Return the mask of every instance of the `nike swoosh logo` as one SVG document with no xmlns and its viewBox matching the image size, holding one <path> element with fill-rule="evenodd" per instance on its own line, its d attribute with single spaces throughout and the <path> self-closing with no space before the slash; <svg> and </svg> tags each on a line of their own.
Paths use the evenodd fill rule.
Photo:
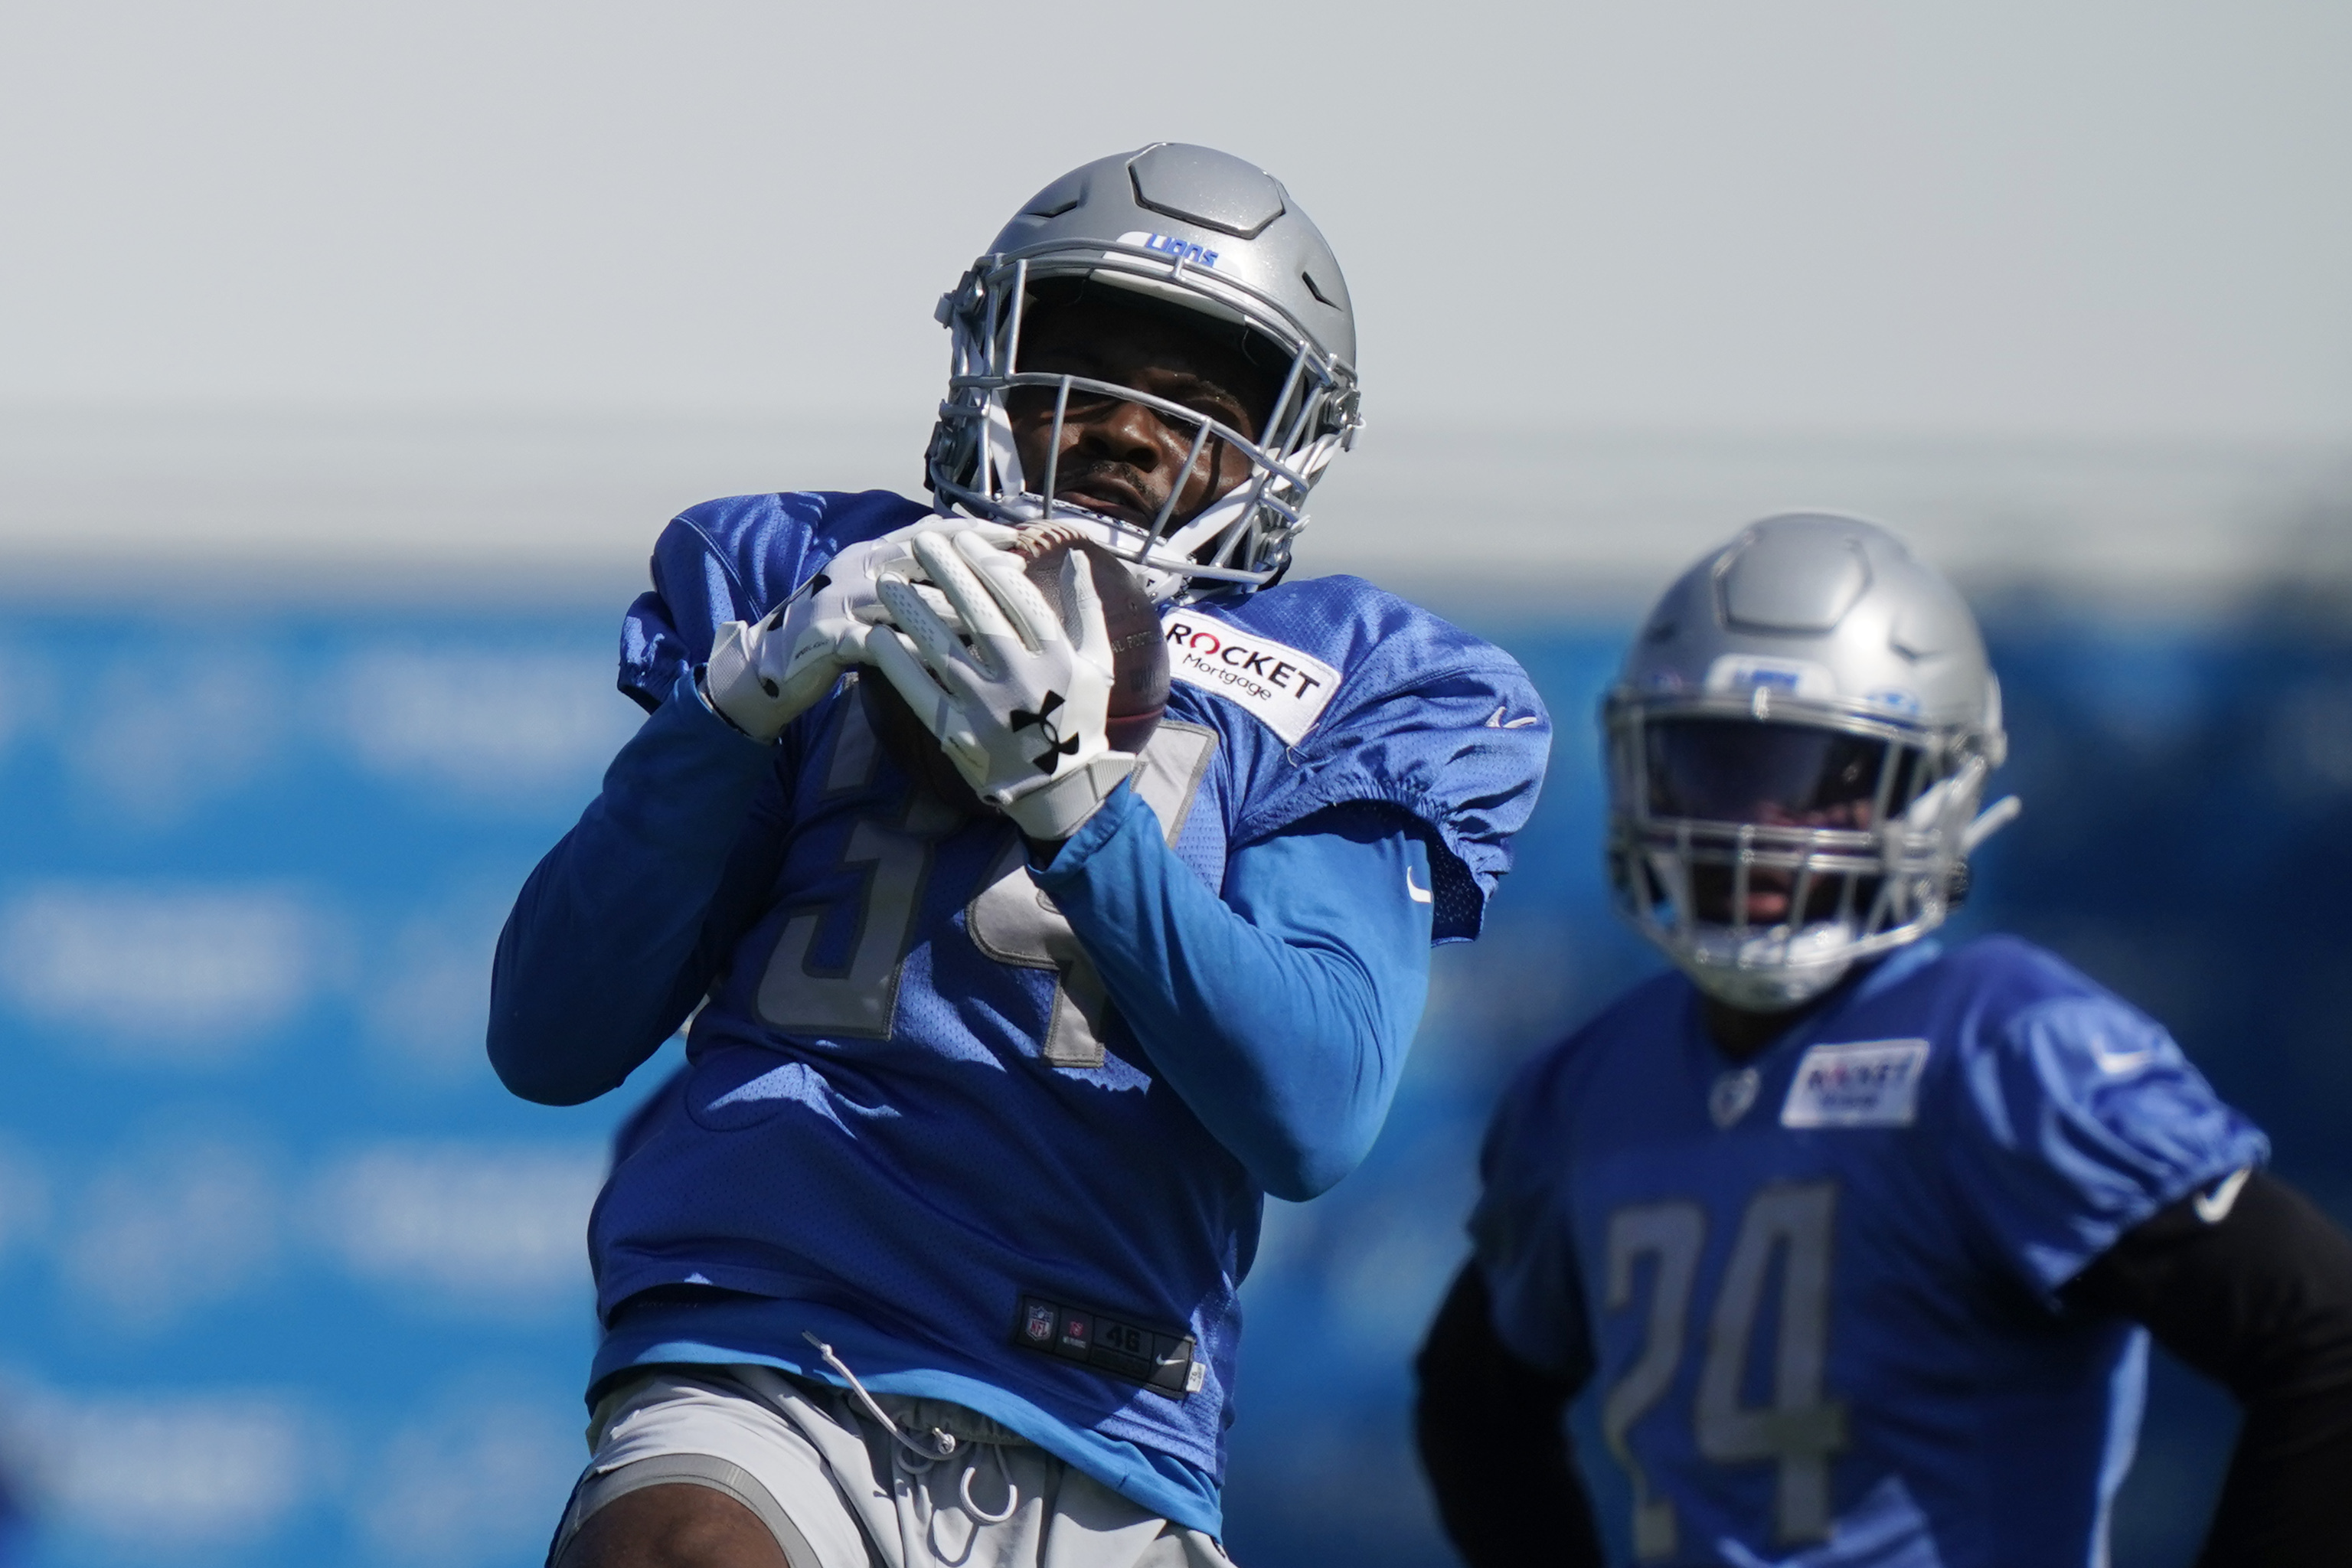
<svg viewBox="0 0 2352 1568">
<path fill-rule="evenodd" d="M 1504 715 L 1507 710 L 1507 706 L 1499 706 L 1486 721 L 1484 727 L 1501 729 L 1518 729 L 1531 726 L 1538 721 L 1538 715 L 1531 715 L 1506 721 Z"/>
<path fill-rule="evenodd" d="M 2198 1217 L 2207 1225 L 2218 1225 L 2230 1214 L 2242 1188 L 2252 1174 L 2252 1166 L 2241 1168 L 2225 1178 L 2208 1194 L 2199 1194 L 2194 1197 L 2192 1205 Z"/>
<path fill-rule="evenodd" d="M 1424 904 L 1432 903 L 1433 896 L 1431 889 L 1415 885 L 1413 869 L 1409 867 L 1406 872 L 1406 889 L 1410 900 L 1414 902 Z"/>
<path fill-rule="evenodd" d="M 2094 1042 L 2092 1052 L 2095 1062 L 2105 1072 L 2111 1075 L 2121 1075 L 2137 1070 L 2154 1060 L 2156 1053 L 2152 1047 L 2119 1051 L 2113 1048 L 2102 1039 Z"/>
</svg>

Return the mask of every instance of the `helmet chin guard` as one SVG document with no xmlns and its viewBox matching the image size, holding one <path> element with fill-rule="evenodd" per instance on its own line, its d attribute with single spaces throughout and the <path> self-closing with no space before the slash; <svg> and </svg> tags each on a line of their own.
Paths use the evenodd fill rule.
<svg viewBox="0 0 2352 1568">
<path fill-rule="evenodd" d="M 1743 937 L 1726 928 L 1696 928 L 1675 961 L 1703 992 L 1738 1009 L 1770 1014 L 1798 1006 L 1832 988 L 1847 973 L 1855 960 L 1853 923 L 1849 921 L 1813 923 L 1793 932 L 1783 929 Z"/>
<path fill-rule="evenodd" d="M 940 303 L 938 317 L 952 334 L 950 387 L 927 456 L 927 480 L 940 509 L 1006 522 L 1066 521 L 1131 563 L 1156 601 L 1267 585 L 1286 568 L 1313 484 L 1360 427 L 1351 311 L 1335 258 L 1277 182 L 1248 163 L 1205 148 L 1163 143 L 1088 163 L 1037 194 Z M 1257 357 L 1286 368 L 1257 437 L 1189 407 L 1122 385 L 1082 376 L 1019 371 L 1023 321 L 1038 285 L 1055 279 L 1130 295 L 1141 308 L 1198 315 L 1206 329 L 1237 335 Z M 1118 398 L 1150 407 L 1173 428 L 1193 432 L 1190 453 L 1167 501 L 1147 523 L 1118 518 L 1055 497 L 1065 412 L 1073 395 Z M 1242 481 L 1190 516 L 1174 516 L 1174 496 L 1213 441 L 1248 461 Z M 1027 475 L 1013 441 L 1008 395 L 1027 387 L 1054 398 L 1046 473 Z"/>
<path fill-rule="evenodd" d="M 1834 986 L 1857 963 L 1915 941 L 1941 924 L 1966 887 L 1966 856 L 2016 812 L 2013 797 L 1979 815 L 1984 785 L 2005 754 L 1999 691 L 1972 616 L 1956 591 L 1884 529 L 1858 520 L 1818 513 L 1768 518 L 1687 572 L 1652 612 L 1602 709 L 1611 808 L 1608 858 L 1620 912 L 1706 994 L 1739 1009 L 1768 1014 L 1797 1006 Z"/>
</svg>

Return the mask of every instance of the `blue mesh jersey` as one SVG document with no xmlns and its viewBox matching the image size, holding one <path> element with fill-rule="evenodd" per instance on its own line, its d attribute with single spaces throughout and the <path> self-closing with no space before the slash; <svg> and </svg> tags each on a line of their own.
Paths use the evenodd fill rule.
<svg viewBox="0 0 2352 1568">
<path fill-rule="evenodd" d="M 1697 991 L 1678 973 L 1645 983 L 1527 1068 L 1490 1129 L 1474 1236 L 1499 1337 L 1525 1362 L 1595 1383 L 1605 1440 L 1633 1482 L 1632 1541 L 1643 1563 L 1818 1568 L 2083 1568 L 2105 1563 L 2105 1519 L 2136 1444 L 2144 1385 L 2147 1335 L 2129 1321 L 2066 1313 L 2055 1292 L 2127 1230 L 2168 1203 L 2266 1156 L 2263 1135 L 2221 1101 L 2160 1026 L 2047 953 L 2015 939 L 1988 937 L 1948 952 L 1927 942 L 1890 957 L 1748 1065 L 1735 1068 L 1703 1035 Z"/>
<path fill-rule="evenodd" d="M 726 1355 L 821 1372 L 800 1335 L 814 1331 L 874 1387 L 956 1399 L 992 1415 L 1171 1516 L 1213 1528 L 1239 1318 L 1235 1292 L 1255 1248 L 1263 1194 L 1150 1066 L 1002 819 L 960 819 L 909 784 L 868 728 L 853 681 L 790 727 L 720 896 L 742 899 L 741 931 L 688 1036 L 688 1065 L 632 1121 L 591 1225 L 591 1246 L 608 1333 L 597 1376 L 634 1363 Z M 1356 578 L 1286 583 L 1225 604 L 1169 611 L 1164 623 L 1178 679 L 1135 782 L 1182 868 L 1222 891 L 1230 854 L 1337 805 L 1391 806 L 1426 846 L 1434 940 L 1472 937 L 1540 781 L 1550 730 L 1523 671 L 1500 650 Z M 762 615 L 845 544 L 907 525 L 927 510 L 896 494 L 751 496 L 694 508 L 666 531 L 624 636 L 622 686 L 652 709 L 704 658 L 719 623 Z M 614 1311 L 649 1289 L 686 1284 L 745 1293 L 730 1299 Z"/>
</svg>

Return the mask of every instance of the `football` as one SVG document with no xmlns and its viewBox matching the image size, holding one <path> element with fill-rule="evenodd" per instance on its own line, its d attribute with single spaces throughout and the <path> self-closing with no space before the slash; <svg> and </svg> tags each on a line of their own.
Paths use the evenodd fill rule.
<svg viewBox="0 0 2352 1568">
<path fill-rule="evenodd" d="M 1111 643 L 1114 675 L 1108 712 L 1108 738 L 1114 750 L 1139 753 L 1163 716 L 1170 691 L 1170 669 L 1158 611 L 1136 574 L 1109 551 L 1064 525 L 1042 524 L 1024 528 L 1011 547 L 1025 558 L 1025 574 L 1060 614 L 1066 631 L 1075 626 L 1074 608 L 1064 593 L 1064 563 L 1075 551 L 1092 574 Z M 887 679 L 868 668 L 856 683 L 870 725 L 894 762 L 940 799 L 971 814 L 993 811 L 979 800 L 929 731 Z"/>
</svg>

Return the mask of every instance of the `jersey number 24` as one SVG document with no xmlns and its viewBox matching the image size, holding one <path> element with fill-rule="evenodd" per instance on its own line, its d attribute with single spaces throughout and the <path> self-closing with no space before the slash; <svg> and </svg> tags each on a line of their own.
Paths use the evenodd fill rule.
<svg viewBox="0 0 2352 1568">
<path fill-rule="evenodd" d="M 1757 1192 L 1746 1207 L 1708 1318 L 1692 1415 L 1694 1444 L 1703 1458 L 1724 1465 L 1776 1465 L 1773 1529 L 1779 1542 L 1825 1540 L 1831 1524 L 1830 1458 L 1846 1445 L 1845 1407 L 1824 1395 L 1835 1184 L 1821 1183 L 1772 1184 Z M 1629 1433 L 1673 1388 L 1686 1345 L 1696 1274 L 1706 1241 L 1706 1212 L 1694 1201 L 1669 1200 L 1623 1207 L 1611 1216 L 1607 1235 L 1606 1308 L 1612 1315 L 1633 1307 L 1640 1274 L 1651 1279 L 1641 1353 L 1604 1395 L 1601 1419 L 1608 1446 L 1633 1481 L 1634 1553 L 1644 1561 L 1672 1555 L 1677 1547 L 1677 1521 L 1671 1499 L 1655 1495 L 1629 1447 Z M 1770 1349 L 1769 1402 L 1753 1406 L 1742 1401 L 1753 1339 L 1777 1257 L 1780 1263 L 1777 1332 Z"/>
</svg>

